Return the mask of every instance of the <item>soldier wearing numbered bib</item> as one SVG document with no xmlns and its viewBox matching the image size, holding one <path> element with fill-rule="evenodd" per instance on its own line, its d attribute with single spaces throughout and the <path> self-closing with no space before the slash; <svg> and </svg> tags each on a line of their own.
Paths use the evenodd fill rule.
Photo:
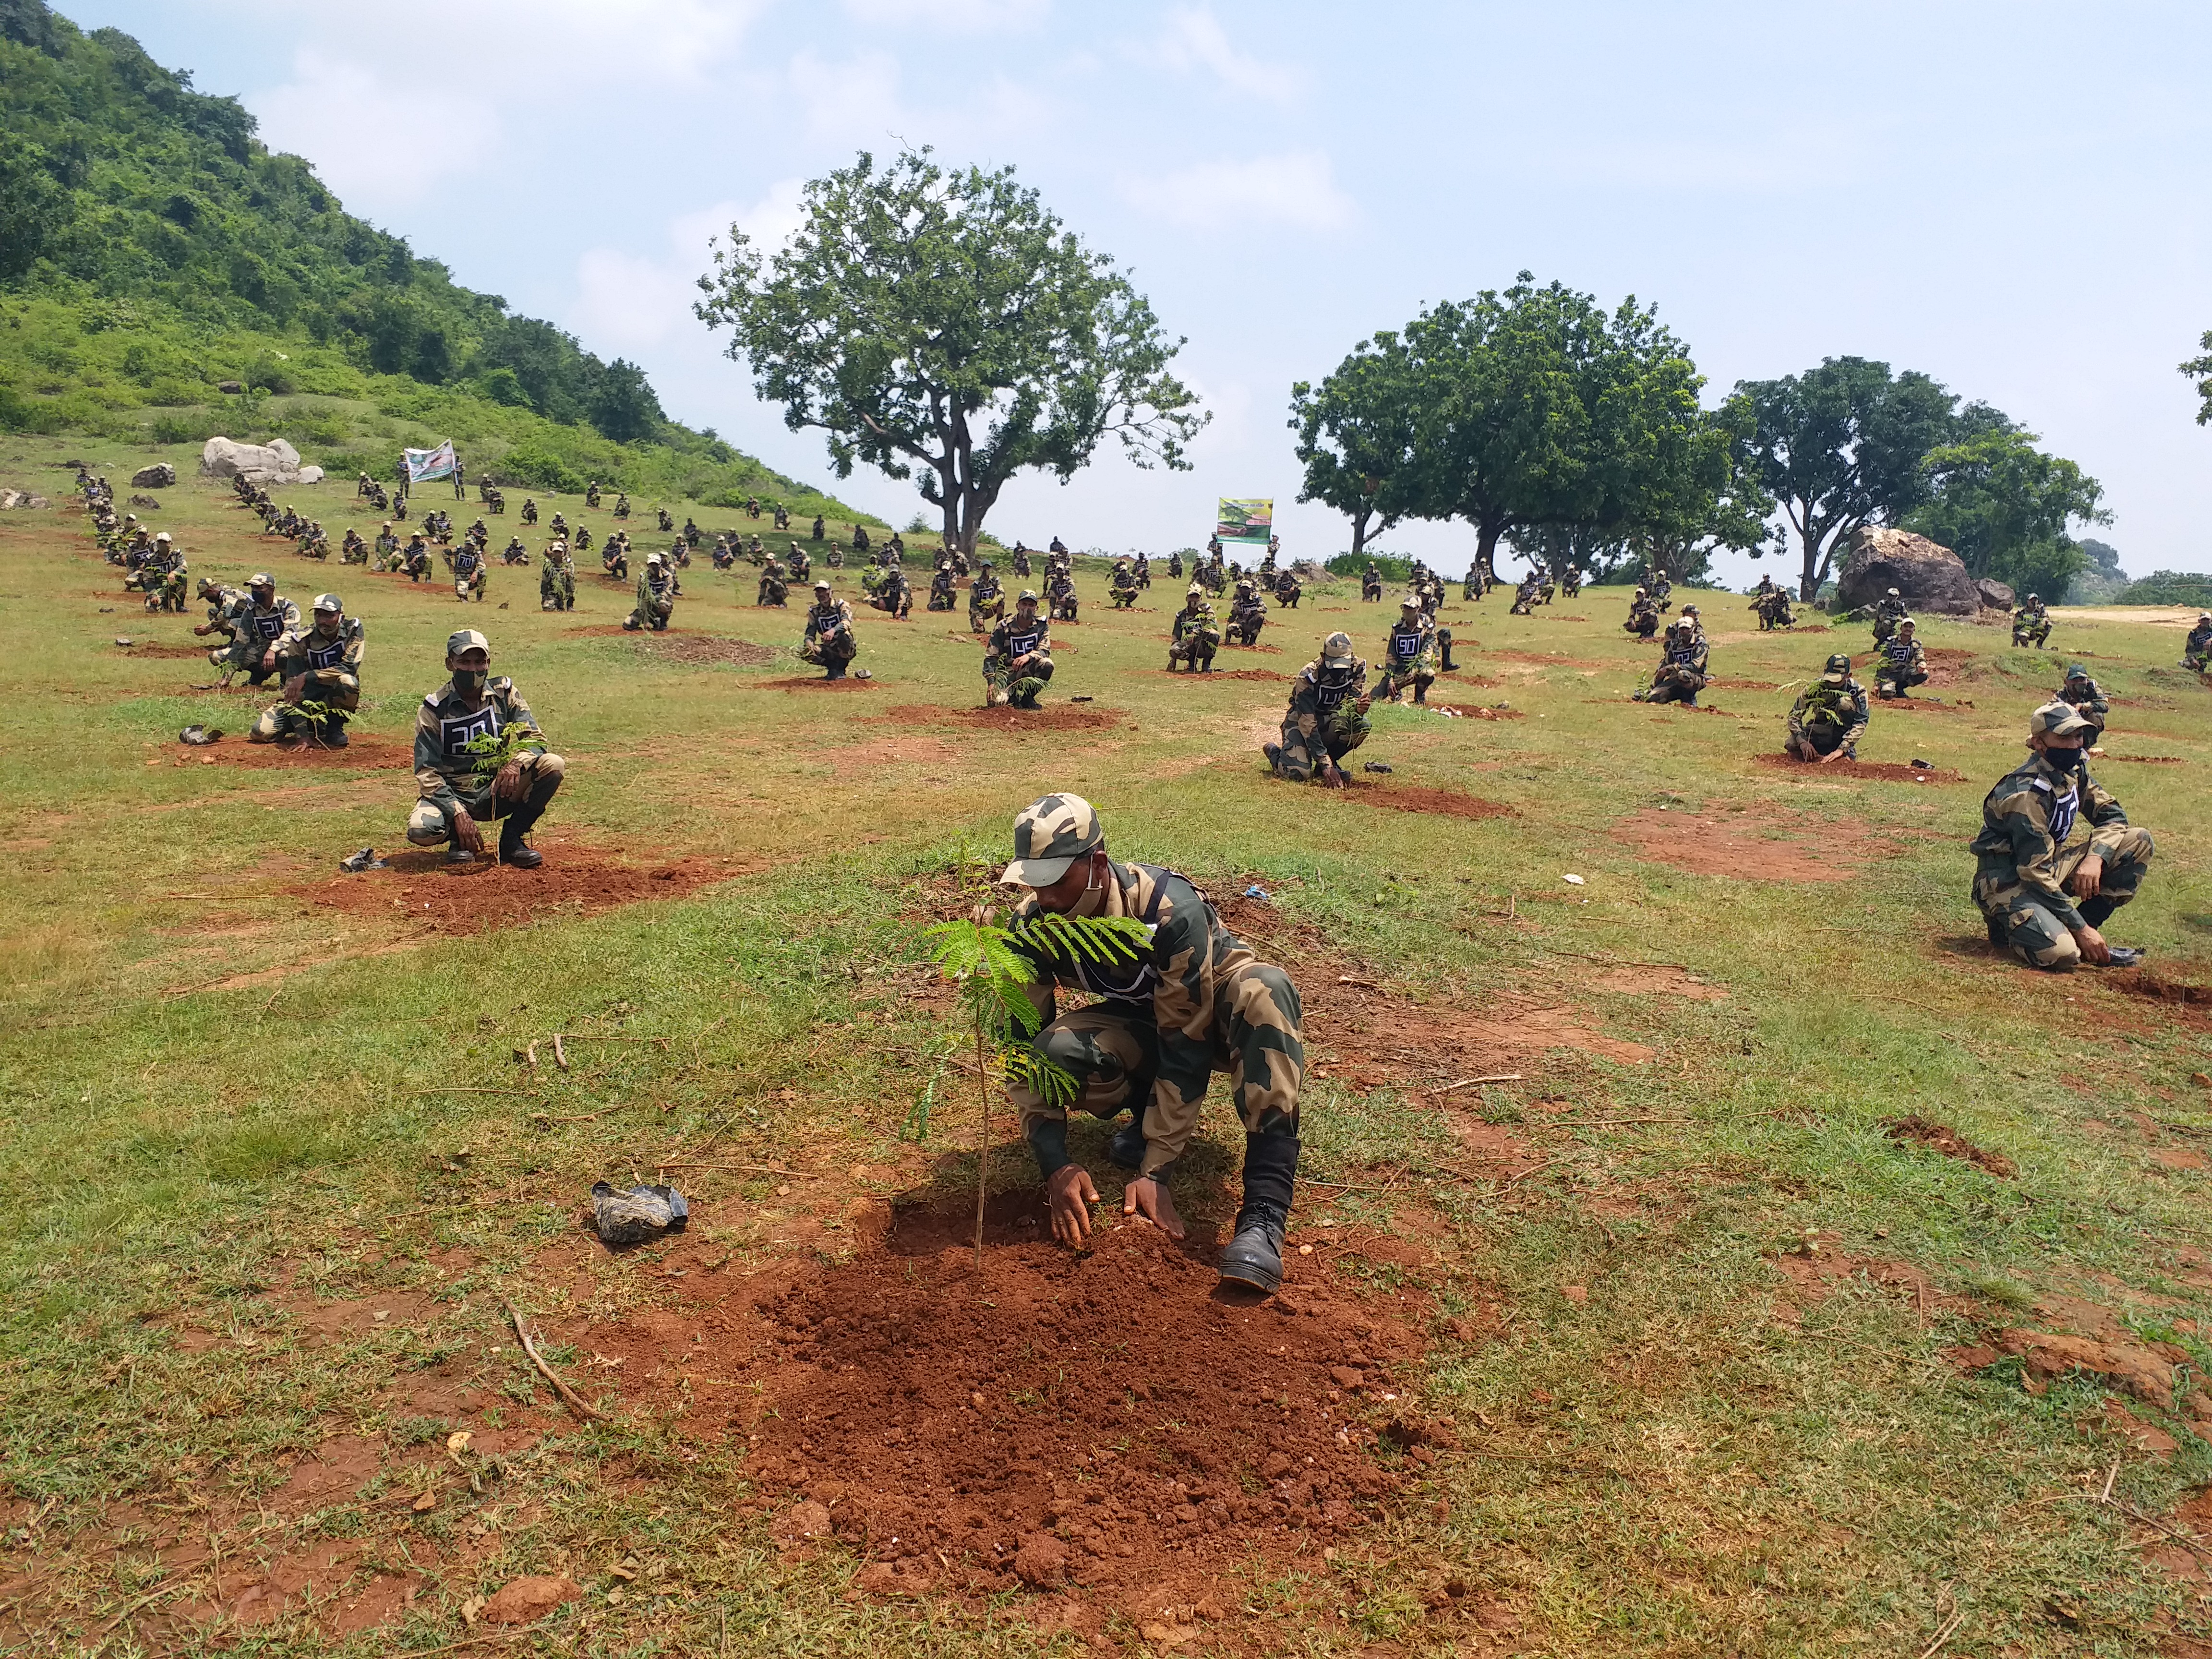
<svg viewBox="0 0 2212 1659">
<path fill-rule="evenodd" d="M 1302 668 L 1294 683 L 1279 742 L 1263 745 L 1263 752 L 1279 776 L 1301 782 L 1317 777 L 1328 787 L 1343 788 L 1348 781 L 1340 766 L 1343 757 L 1363 744 L 1370 729 L 1365 716 L 1371 703 L 1366 691 L 1367 664 L 1355 656 L 1350 635 L 1337 631 L 1323 641 L 1320 657 Z"/>
<path fill-rule="evenodd" d="M 1819 763 L 1856 757 L 1856 744 L 1865 732 L 1870 718 L 1866 689 L 1851 676 L 1851 658 L 1840 652 L 1827 658 L 1821 678 L 1798 696 L 1789 715 L 1785 751 L 1799 760 Z"/>
<path fill-rule="evenodd" d="M 1425 704 L 1426 692 L 1437 675 L 1437 634 L 1418 597 L 1409 594 L 1401 602 L 1400 617 L 1387 635 L 1376 696 L 1394 702 L 1401 700 L 1405 688 L 1411 685 L 1416 704 Z"/>
<path fill-rule="evenodd" d="M 282 702 L 262 712 L 249 733 L 249 742 L 266 743 L 296 735 L 312 738 L 331 748 L 347 747 L 346 723 L 360 703 L 359 674 L 365 646 L 365 629 L 360 619 L 345 615 L 339 597 L 325 592 L 313 601 L 311 626 L 283 635 L 276 647 L 279 672 L 283 677 Z M 301 708 L 302 704 L 320 704 L 324 712 L 318 714 Z"/>
<path fill-rule="evenodd" d="M 853 616 L 848 604 L 834 598 L 830 581 L 819 578 L 813 586 L 814 602 L 807 612 L 800 656 L 803 660 L 826 667 L 825 679 L 836 680 L 845 678 L 848 666 L 857 655 L 857 641 L 853 630 Z"/>
<path fill-rule="evenodd" d="M 1054 665 L 1050 655 L 1049 620 L 1038 616 L 1038 599 L 1035 591 L 1024 589 L 1017 599 L 1015 614 L 996 624 L 988 641 L 982 665 L 988 706 L 1034 709 L 1038 708 L 1037 697 L 1054 676 Z"/>
<path fill-rule="evenodd" d="M 446 661 L 452 680 L 423 699 L 418 710 L 415 746 L 415 772 L 420 797 L 407 824 L 407 839 L 416 847 L 448 846 L 448 862 L 468 864 L 485 850 L 480 823 L 505 817 L 499 845 L 499 861 L 524 870 L 538 867 L 544 857 L 524 841 L 562 784 L 566 763 L 546 750 L 537 721 L 509 678 L 490 677 L 488 640 L 479 631 L 461 629 L 449 637 Z M 469 750 L 471 742 L 502 737 L 510 728 L 520 728 L 528 737 L 520 751 L 488 776 L 477 771 L 478 756 Z"/>
<path fill-rule="evenodd" d="M 258 685 L 276 670 L 276 645 L 287 635 L 297 631 L 301 619 L 295 603 L 277 596 L 273 575 L 263 571 L 250 577 L 246 594 L 226 617 L 232 633 L 227 645 L 210 652 L 210 665 L 230 672 L 244 672 L 249 684 Z"/>
</svg>

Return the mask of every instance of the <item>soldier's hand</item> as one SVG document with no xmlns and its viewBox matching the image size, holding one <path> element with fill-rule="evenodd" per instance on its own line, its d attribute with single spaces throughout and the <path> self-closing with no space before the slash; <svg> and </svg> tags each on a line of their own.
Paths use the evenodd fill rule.
<svg viewBox="0 0 2212 1659">
<path fill-rule="evenodd" d="M 523 792 L 522 767 L 520 760 L 509 760 L 495 775 L 494 787 L 495 799 L 501 800 L 518 799 Z"/>
<path fill-rule="evenodd" d="M 473 818 L 465 810 L 457 810 L 453 816 L 453 836 L 455 846 L 461 850 L 478 855 L 483 851 L 484 842 L 481 830 Z"/>
<path fill-rule="evenodd" d="M 306 687 L 306 675 L 302 673 L 291 678 L 283 684 L 281 695 L 283 701 L 296 703 L 303 698 Z"/>
<path fill-rule="evenodd" d="M 1139 1176 L 1130 1181 L 1125 1188 L 1123 1216 L 1135 1216 L 1158 1227 L 1170 1238 L 1180 1241 L 1187 1231 L 1179 1216 L 1166 1182 L 1152 1177 Z"/>
<path fill-rule="evenodd" d="M 274 668 L 276 656 L 276 647 L 271 644 L 263 654 L 260 665 L 265 670 Z"/>
<path fill-rule="evenodd" d="M 1369 696 L 1363 695 L 1358 701 L 1356 705 L 1357 712 L 1364 716 L 1370 710 L 1372 698 Z"/>
<path fill-rule="evenodd" d="M 1069 1164 L 1056 1170 L 1047 1184 L 1054 1238 L 1078 1249 L 1088 1247 L 1091 1228 L 1091 1207 L 1100 1197 L 1090 1176 L 1079 1164 Z"/>
<path fill-rule="evenodd" d="M 2104 863 L 2100 855 L 2092 853 L 2083 858 L 2067 884 L 2076 898 L 2089 899 L 2100 896 Z"/>
<path fill-rule="evenodd" d="M 2094 965 L 2107 965 L 2111 959 L 2111 950 L 2097 929 L 2085 925 L 2082 928 L 2074 933 L 2073 937 L 2084 958 Z"/>
<path fill-rule="evenodd" d="M 1832 763 L 1846 757 L 1844 749 L 1839 747 L 1820 757 L 1817 763 L 1822 765 Z"/>
</svg>

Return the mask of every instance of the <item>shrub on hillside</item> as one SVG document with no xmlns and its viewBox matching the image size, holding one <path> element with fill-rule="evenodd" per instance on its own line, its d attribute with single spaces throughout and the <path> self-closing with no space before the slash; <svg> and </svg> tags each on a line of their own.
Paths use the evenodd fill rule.
<svg viewBox="0 0 2212 1659">
<path fill-rule="evenodd" d="M 513 450 L 490 470 L 497 478 L 562 494 L 580 494 L 588 480 L 553 454 L 537 447 L 523 447 Z"/>
<path fill-rule="evenodd" d="M 2178 605 L 2212 607 L 2212 574 L 2160 570 L 2123 588 L 2112 603 L 2124 605 Z"/>
<path fill-rule="evenodd" d="M 1387 580 L 1409 582 L 1413 575 L 1411 558 L 1377 553 L 1364 554 L 1356 557 L 1349 553 L 1340 553 L 1328 560 L 1323 568 L 1332 574 L 1356 579 L 1363 573 L 1365 564 L 1371 559 Z"/>
</svg>

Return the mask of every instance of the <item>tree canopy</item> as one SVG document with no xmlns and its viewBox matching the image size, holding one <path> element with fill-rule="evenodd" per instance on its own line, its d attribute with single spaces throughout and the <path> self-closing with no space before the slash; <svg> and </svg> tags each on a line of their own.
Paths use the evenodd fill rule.
<svg viewBox="0 0 2212 1659">
<path fill-rule="evenodd" d="M 972 552 L 985 517 L 1015 473 L 1037 468 L 1068 482 L 1110 434 L 1136 465 L 1186 468 L 1185 445 L 1208 417 L 1168 366 L 1183 342 L 1164 337 L 1148 303 L 1107 256 L 1088 250 L 1008 168 L 944 170 L 927 149 L 903 153 L 878 172 L 871 155 L 806 186 L 804 222 L 782 248 L 766 258 L 735 226 L 699 285 L 707 297 L 695 309 L 709 328 L 731 327 L 730 357 L 750 363 L 762 398 L 782 404 L 791 429 L 822 428 L 840 477 L 863 461 L 898 479 L 919 477 L 920 495 L 941 512 L 945 544 Z"/>
<path fill-rule="evenodd" d="M 1291 428 L 1297 434 L 1294 452 L 1304 469 L 1298 501 L 1322 502 L 1351 519 L 1351 569 L 1362 569 L 1370 543 L 1415 513 L 1420 504 L 1413 465 L 1415 435 L 1409 359 L 1396 332 L 1385 331 L 1359 343 L 1318 387 L 1302 380 L 1292 386 Z"/>
<path fill-rule="evenodd" d="M 1950 547 L 1972 573 L 2059 599 L 2090 559 L 2068 532 L 2072 523 L 2109 524 L 2112 514 L 2101 507 L 2102 487 L 2072 461 L 2037 450 L 2035 435 L 2005 422 L 1931 451 L 1921 463 L 1929 499 L 1905 517 L 1905 526 Z"/>
</svg>

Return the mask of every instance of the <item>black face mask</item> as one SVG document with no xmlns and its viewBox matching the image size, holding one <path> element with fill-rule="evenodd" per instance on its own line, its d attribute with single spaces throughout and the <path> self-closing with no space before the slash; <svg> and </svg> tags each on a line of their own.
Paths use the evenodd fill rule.
<svg viewBox="0 0 2212 1659">
<path fill-rule="evenodd" d="M 2053 770 L 2063 775 L 2072 775 L 2081 769 L 2083 760 L 2083 751 L 2078 748 L 2051 748 L 2043 751 L 2045 759 Z"/>
<path fill-rule="evenodd" d="M 480 693 L 485 690 L 489 677 L 488 669 L 467 670 L 457 670 L 454 674 L 455 684 L 465 690 Z"/>
</svg>

